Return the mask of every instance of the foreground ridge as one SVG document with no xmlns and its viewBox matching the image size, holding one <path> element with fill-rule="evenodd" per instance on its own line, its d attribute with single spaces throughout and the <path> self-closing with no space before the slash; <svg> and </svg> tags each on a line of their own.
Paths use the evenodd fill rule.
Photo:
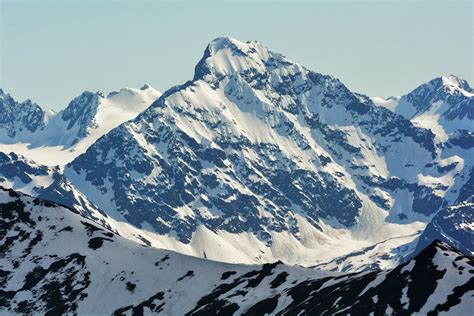
<svg viewBox="0 0 474 316">
<path fill-rule="evenodd" d="M 332 274 L 275 263 L 256 266 L 226 264 L 190 257 L 167 251 L 146 247 L 126 239 L 79 215 L 77 211 L 10 190 L 0 189 L 0 312 L 19 313 L 43 312 L 48 314 L 69 313 L 87 314 L 92 313 L 100 314 L 151 313 L 199 315 L 223 313 L 234 314 L 341 314 L 395 313 L 399 314 L 447 312 L 458 315 L 468 315 L 474 303 L 472 292 L 474 288 L 474 262 L 472 257 L 468 257 L 445 243 L 435 241 L 411 260 L 390 271 L 343 274 Z"/>
</svg>

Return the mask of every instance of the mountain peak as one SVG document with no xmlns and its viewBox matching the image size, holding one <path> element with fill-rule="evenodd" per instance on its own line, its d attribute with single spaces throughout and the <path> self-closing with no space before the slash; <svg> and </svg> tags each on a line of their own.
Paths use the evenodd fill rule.
<svg viewBox="0 0 474 316">
<path fill-rule="evenodd" d="M 6 100 L 10 100 L 10 102 L 13 101 L 12 97 L 6 92 L 2 89 L 0 87 L 0 102 L 6 99 Z"/>
<path fill-rule="evenodd" d="M 207 47 L 202 58 L 196 66 L 194 80 L 202 79 L 207 75 L 211 74 L 218 77 L 249 70 L 251 69 L 260 72 L 264 71 L 265 67 L 265 62 L 273 55 L 262 43 L 255 41 L 243 42 L 230 37 L 219 37 L 210 42 Z"/>
<path fill-rule="evenodd" d="M 440 77 L 443 86 L 451 88 L 456 88 L 471 92 L 471 89 L 467 81 L 455 75 L 447 75 L 449 76 L 444 76 Z"/>
<path fill-rule="evenodd" d="M 99 96 L 103 94 L 101 91 L 94 92 L 86 90 L 79 95 L 74 99 L 76 99 L 84 97 L 84 98 L 88 98 L 96 96 Z"/>
<path fill-rule="evenodd" d="M 144 83 L 140 88 L 140 90 L 145 91 L 143 90 L 147 90 L 151 88 L 152 89 L 154 89 L 152 86 L 147 83 Z"/>
<path fill-rule="evenodd" d="M 459 103 L 459 98 L 468 100 L 467 103 L 469 104 L 469 99 L 473 97 L 474 90 L 469 85 L 467 81 L 454 75 L 448 75 L 435 78 L 427 82 L 422 84 L 412 91 L 403 97 L 414 106 L 411 110 L 403 109 L 404 112 L 398 113 L 408 117 L 412 117 L 416 114 L 418 115 L 427 111 L 435 102 L 440 101 L 447 102 L 452 105 Z M 449 98 L 452 101 L 448 101 Z"/>
<path fill-rule="evenodd" d="M 245 52 L 248 50 L 250 42 L 243 42 L 231 37 L 218 37 L 210 42 L 208 46 L 208 50 L 209 48 L 213 54 L 214 52 L 214 54 L 223 49 L 229 48 L 241 50 L 241 51 Z"/>
<path fill-rule="evenodd" d="M 430 92 L 434 93 L 440 91 L 444 93 L 452 94 L 454 92 L 467 92 L 472 93 L 472 90 L 467 81 L 455 75 L 442 75 L 444 76 L 437 77 L 427 82 L 422 84 L 415 89 L 412 93 L 418 91 L 423 91 L 423 94 Z"/>
<path fill-rule="evenodd" d="M 150 85 L 146 83 L 139 88 L 135 88 L 125 87 L 117 91 L 112 91 L 107 94 L 107 99 L 115 101 L 117 106 L 121 106 L 129 104 L 140 105 L 143 103 L 150 103 L 160 97 L 161 93 Z M 136 102 L 132 102 L 130 101 L 135 98 L 140 100 Z"/>
<path fill-rule="evenodd" d="M 68 105 L 64 111 L 63 110 L 61 116 L 63 120 L 68 122 L 68 126 L 67 129 L 71 129 L 77 122 L 81 122 L 79 124 L 84 131 L 81 131 L 81 137 L 86 135 L 85 129 L 88 124 L 94 117 L 97 112 L 97 109 L 100 103 L 100 99 L 104 95 L 100 92 L 96 92 L 84 91 L 77 97 L 72 100 Z"/>
</svg>

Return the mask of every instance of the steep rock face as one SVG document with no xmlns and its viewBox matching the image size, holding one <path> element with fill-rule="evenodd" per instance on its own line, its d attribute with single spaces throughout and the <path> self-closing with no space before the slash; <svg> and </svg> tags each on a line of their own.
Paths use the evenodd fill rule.
<svg viewBox="0 0 474 316">
<path fill-rule="evenodd" d="M 230 315 L 279 314 L 283 315 L 306 314 L 411 314 L 415 313 L 426 314 L 445 312 L 458 315 L 468 315 L 474 302 L 472 298 L 474 261 L 443 242 L 434 242 L 413 259 L 391 271 L 344 274 L 330 274 L 302 268 L 286 266 L 278 262 L 259 266 L 227 264 L 194 258 L 171 252 L 143 246 L 117 235 L 94 222 L 81 216 L 74 210 L 9 190 L 0 189 L 0 313 L 93 314 L 139 314 L 160 313 L 174 315 L 196 315 L 223 314 Z"/>
<path fill-rule="evenodd" d="M 5 154 L 0 152 L 0 186 L 7 188 L 12 189 L 63 205 L 77 209 L 82 215 L 97 221 L 103 225 L 107 225 L 103 218 L 105 216 L 76 188 L 64 177 L 58 167 L 49 167 L 37 164 L 35 162 L 15 153 Z"/>
<path fill-rule="evenodd" d="M 61 114 L 61 118 L 66 122 L 68 131 L 76 126 L 77 131 L 76 138 L 72 140 L 72 144 L 66 144 L 71 145 L 75 143 L 80 139 L 86 137 L 90 132 L 90 130 L 98 127 L 95 118 L 101 98 L 105 96 L 101 93 L 85 92 L 71 101 L 68 106 Z"/>
<path fill-rule="evenodd" d="M 44 166 L 39 166 L 32 161 L 28 161 L 19 156 L 14 153 L 6 154 L 0 152 L 0 176 L 2 181 L 1 185 L 5 187 L 10 185 L 11 186 L 15 186 L 16 189 L 23 185 L 27 185 L 33 181 L 33 177 L 47 177 L 51 173 L 51 169 Z"/>
<path fill-rule="evenodd" d="M 368 97 L 350 92 L 338 79 L 313 72 L 269 50 L 258 42 L 245 43 L 229 38 L 219 38 L 210 43 L 197 66 L 193 80 L 169 90 L 148 109 L 135 119 L 113 130 L 65 168 L 65 175 L 105 212 L 115 214 L 136 226 L 175 236 L 183 242 L 189 242 L 197 227 L 202 225 L 214 231 L 223 230 L 234 233 L 251 232 L 271 245 L 272 232 L 288 232 L 298 239 L 302 237 L 299 217 L 321 232 L 326 223 L 335 228 L 349 229 L 361 238 L 374 237 L 383 225 L 393 223 L 409 224 L 418 221 L 427 221 L 431 215 L 447 203 L 443 196 L 450 186 L 419 181 L 421 172 L 437 179 L 449 171 L 438 171 L 437 152 L 433 132 L 413 126 L 408 120 L 374 104 Z"/>
<path fill-rule="evenodd" d="M 472 256 L 474 253 L 474 203 L 470 202 L 463 202 L 453 206 L 443 209 L 437 213 L 433 219 L 427 226 L 420 237 L 415 253 L 419 252 L 427 244 L 436 239 L 442 240 L 454 245 L 460 250 L 465 253 Z"/>
<path fill-rule="evenodd" d="M 27 100 L 21 103 L 16 102 L 11 96 L 0 89 L 0 111 L 1 115 L 0 120 L 0 140 L 3 142 L 10 138 L 14 138 L 23 132 L 27 132 L 32 133 L 44 128 L 44 120 L 45 114 L 41 108 L 37 104 L 33 103 L 29 100 Z"/>
<path fill-rule="evenodd" d="M 460 191 L 459 196 L 454 205 L 444 208 L 437 213 L 420 236 L 415 253 L 418 253 L 434 240 L 441 240 L 454 246 L 466 254 L 472 256 L 474 253 L 474 169 L 471 169 L 468 181 L 463 186 Z"/>
</svg>

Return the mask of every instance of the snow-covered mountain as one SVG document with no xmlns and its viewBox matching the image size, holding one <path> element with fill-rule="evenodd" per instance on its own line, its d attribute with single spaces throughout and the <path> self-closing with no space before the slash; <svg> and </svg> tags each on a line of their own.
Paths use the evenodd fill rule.
<svg viewBox="0 0 474 316">
<path fill-rule="evenodd" d="M 172 88 L 148 107 L 158 93 L 147 85 L 140 90 L 126 89 L 108 95 L 85 93 L 73 100 L 65 110 L 52 116 L 44 115 L 38 133 L 25 132 L 15 140 L 29 144 L 28 148 L 17 143 L 0 145 L 0 149 L 18 153 L 3 155 L 0 170 L 2 185 L 74 208 L 117 233 L 145 245 L 169 249 L 204 258 L 229 262 L 260 263 L 276 261 L 335 271 L 362 271 L 379 268 L 390 269 L 436 239 L 449 240 L 440 236 L 439 232 L 418 237 L 427 224 L 432 228 L 437 218 L 448 226 L 461 227 L 450 220 L 459 217 L 441 215 L 448 210 L 453 210 L 469 180 L 474 158 L 469 138 L 474 132 L 471 124 L 450 133 L 449 141 L 442 141 L 435 130 L 420 126 L 412 116 L 402 116 L 374 103 L 372 98 L 349 91 L 337 78 L 313 72 L 256 42 L 243 42 L 230 38 L 220 38 L 210 42 L 196 68 L 193 80 Z M 445 89 L 446 79 L 434 80 L 408 98 L 425 114 L 433 103 L 451 104 L 457 109 L 472 106 L 466 81 L 450 79 L 454 84 Z M 473 235 L 472 226 L 463 224 L 461 243 L 455 246 L 464 251 L 472 246 L 462 244 Z M 52 137 L 40 137 L 56 121 L 63 122 L 63 130 Z M 402 105 L 402 97 L 385 101 Z M 2 104 L 18 104 L 5 97 Z M 471 120 L 469 111 L 461 120 Z M 121 111 L 135 108 L 126 116 Z M 472 213 L 472 206 L 468 205 L 465 212 Z M 53 166 L 71 161 L 67 166 Z"/>
<path fill-rule="evenodd" d="M 412 235 L 423 229 L 437 211 L 455 202 L 473 159 L 462 151 L 440 149 L 434 132 L 415 125 L 407 119 L 373 103 L 370 98 L 350 91 L 336 78 L 315 73 L 256 42 L 242 42 L 229 38 L 220 38 L 211 42 L 196 67 L 193 80 L 169 90 L 138 117 L 111 131 L 64 168 L 66 177 L 98 207 L 114 218 L 157 233 L 172 236 L 186 245 L 193 243 L 203 230 L 219 238 L 245 243 L 249 238 L 264 245 L 264 252 L 276 244 L 287 255 L 279 259 L 291 258 L 297 262 L 329 259 L 393 238 Z"/>
<path fill-rule="evenodd" d="M 168 315 L 201 315 L 218 314 L 259 315 L 267 313 L 284 315 L 309 314 L 412 314 L 449 313 L 455 315 L 470 315 L 473 304 L 473 259 L 440 242 L 433 243 L 411 260 L 390 271 L 377 271 L 349 274 L 333 274 L 275 263 L 261 266 L 236 265 L 214 262 L 141 245 L 113 233 L 95 222 L 81 216 L 74 210 L 9 190 L 0 189 L 0 313 L 91 314 L 127 314 L 162 313 Z"/>
<path fill-rule="evenodd" d="M 18 103 L 9 95 L 0 90 L 0 109 L 2 116 L 0 123 L 0 151 L 7 152 L 13 151 L 34 160 L 38 163 L 53 166 L 67 163 L 83 152 L 100 137 L 122 123 L 134 118 L 158 98 L 161 94 L 146 83 L 141 89 L 126 88 L 110 93 L 106 96 L 101 92 L 84 92 L 79 96 L 73 99 L 65 109 L 57 113 L 53 111 L 44 111 L 37 105 L 28 100 L 22 103 Z"/>
<path fill-rule="evenodd" d="M 383 106 L 404 117 L 411 120 L 416 125 L 431 130 L 441 142 L 446 142 L 452 136 L 458 136 L 458 134 L 467 132 L 466 139 L 467 143 L 472 145 L 474 138 L 473 130 L 474 110 L 474 90 L 469 86 L 468 82 L 454 75 L 439 77 L 421 85 L 411 92 L 401 97 L 393 97 L 386 100 L 381 98 L 372 98 L 377 104 Z"/>
</svg>

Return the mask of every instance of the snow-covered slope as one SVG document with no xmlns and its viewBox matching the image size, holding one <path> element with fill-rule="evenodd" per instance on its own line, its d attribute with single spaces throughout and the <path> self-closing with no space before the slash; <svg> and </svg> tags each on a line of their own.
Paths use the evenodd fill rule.
<svg viewBox="0 0 474 316">
<path fill-rule="evenodd" d="M 464 170 L 466 157 L 455 152 L 441 152 L 431 131 L 414 126 L 410 121 L 382 107 L 378 107 L 367 97 L 350 91 L 336 78 L 315 73 L 256 42 L 245 43 L 229 38 L 220 38 L 211 42 L 196 67 L 193 80 L 169 90 L 137 118 L 111 131 L 65 168 L 65 176 L 96 205 L 114 218 L 157 233 L 172 236 L 186 244 L 193 243 L 202 231 L 210 232 L 206 238 L 231 234 L 238 240 L 254 238 L 268 249 L 283 239 L 285 252 L 292 253 L 291 249 L 302 249 L 322 256 L 330 250 L 333 257 L 373 245 L 388 238 L 412 235 L 422 229 L 436 211 L 453 202 L 465 179 L 458 177 Z M 203 249 L 206 254 L 213 249 Z"/>
<path fill-rule="evenodd" d="M 0 112 L 2 116 L 0 123 L 0 151 L 7 152 L 12 151 L 34 160 L 38 163 L 51 166 L 66 164 L 82 153 L 100 137 L 122 123 L 134 118 L 146 108 L 162 94 L 148 85 L 144 85 L 141 89 L 124 88 L 119 91 L 110 93 L 106 96 L 100 92 L 84 92 L 79 96 L 73 99 L 66 108 L 58 113 L 51 111 L 44 112 L 39 106 L 28 101 L 18 103 L 0 89 Z"/>
<path fill-rule="evenodd" d="M 12 191 L 0 189 L 0 313 L 91 314 L 127 314 L 162 313 L 166 315 L 255 314 L 328 314 L 347 313 L 356 314 L 385 313 L 410 314 L 414 313 L 445 312 L 458 315 L 469 315 L 473 305 L 473 260 L 445 244 L 438 242 L 432 244 L 413 259 L 391 271 L 336 275 L 276 263 L 259 266 L 235 265 L 219 263 L 143 246 L 115 234 L 69 209 Z"/>
<path fill-rule="evenodd" d="M 384 240 L 374 244 L 348 253 L 337 257 L 324 260 L 318 260 L 311 268 L 322 271 L 351 272 L 355 272 L 379 270 L 389 270 L 406 261 L 413 256 L 416 248 L 420 244 L 418 240 L 419 232 L 411 235 L 391 238 Z M 437 238 L 431 239 L 427 238 L 428 245 Z"/>
</svg>

